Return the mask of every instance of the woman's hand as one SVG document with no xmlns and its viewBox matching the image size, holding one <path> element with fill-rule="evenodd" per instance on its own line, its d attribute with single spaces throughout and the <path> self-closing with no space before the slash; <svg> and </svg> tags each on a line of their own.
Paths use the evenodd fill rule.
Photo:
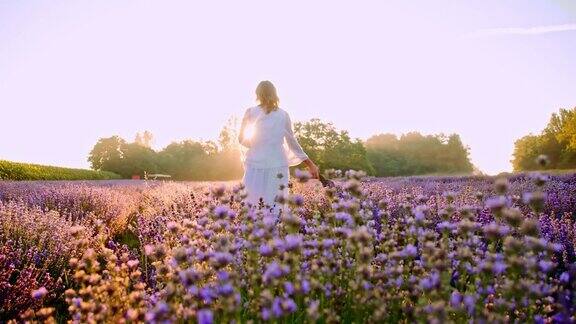
<svg viewBox="0 0 576 324">
<path fill-rule="evenodd" d="M 309 168 L 309 170 L 311 174 L 314 179 L 319 179 L 320 171 L 318 167 L 314 164 L 313 166 Z"/>
<path fill-rule="evenodd" d="M 313 179 L 319 179 L 320 171 L 316 164 L 309 159 L 305 160 L 307 161 L 304 161 Z"/>
</svg>

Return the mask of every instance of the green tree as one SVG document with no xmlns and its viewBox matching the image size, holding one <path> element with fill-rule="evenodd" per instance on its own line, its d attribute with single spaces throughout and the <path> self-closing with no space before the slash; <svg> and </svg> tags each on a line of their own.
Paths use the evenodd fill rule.
<svg viewBox="0 0 576 324">
<path fill-rule="evenodd" d="M 228 124 L 223 129 L 220 134 L 218 143 L 211 141 L 200 142 L 191 140 L 172 143 L 158 153 L 159 167 L 162 172 L 171 175 L 174 180 L 231 180 L 241 178 L 243 171 L 242 165 L 240 159 L 240 152 L 239 147 L 235 142 L 234 128 Z"/>
<path fill-rule="evenodd" d="M 128 143 L 123 139 L 118 136 L 111 136 L 113 137 L 99 139 L 89 154 L 88 160 L 91 164 L 91 167 L 96 170 L 108 171 L 116 173 L 125 178 L 128 178 L 134 175 L 144 176 L 144 172 L 153 173 L 158 171 L 156 151 L 139 143 Z"/>
<path fill-rule="evenodd" d="M 528 135 L 516 140 L 513 155 L 512 164 L 515 171 L 520 171 L 533 170 L 539 168 L 534 160 L 540 155 L 544 155 L 548 156 L 550 163 L 545 167 L 549 169 L 567 169 L 576 167 L 576 108 L 572 109 L 560 109 L 558 113 L 553 113 L 548 123 L 542 132 L 538 135 Z"/>
<path fill-rule="evenodd" d="M 208 155 L 204 144 L 203 143 L 190 140 L 186 140 L 179 142 L 174 142 L 165 147 L 162 151 L 159 152 L 159 166 L 163 173 L 170 174 L 174 180 L 190 180 L 201 179 L 205 170 L 202 170 L 203 165 L 202 161 L 206 159 Z"/>
<path fill-rule="evenodd" d="M 347 131 L 339 131 L 330 123 L 323 122 L 318 119 L 313 119 L 307 122 L 298 122 L 294 124 L 294 129 L 296 137 L 306 153 L 322 170 L 330 169 L 347 170 L 351 169 L 358 170 L 364 170 L 369 174 L 373 174 L 374 170 L 367 158 L 366 150 L 362 142 L 358 139 L 352 139 L 349 135 Z"/>
<path fill-rule="evenodd" d="M 95 170 L 109 171 L 118 173 L 122 167 L 123 154 L 122 149 L 126 142 L 126 141 L 118 136 L 113 136 L 111 137 L 99 139 L 89 154 L 88 161 L 91 165 L 91 168 Z"/>
<path fill-rule="evenodd" d="M 468 173 L 472 172 L 474 168 L 469 158 L 469 149 L 463 144 L 459 135 L 457 134 L 451 134 L 448 138 L 445 148 L 446 148 L 446 157 L 443 159 L 445 163 L 448 172 L 459 172 Z"/>
<path fill-rule="evenodd" d="M 537 156 L 543 153 L 541 145 L 541 140 L 540 136 L 531 135 L 527 135 L 515 141 L 514 146 L 513 158 L 512 163 L 514 171 L 530 170 L 534 170 L 538 168 L 536 161 Z"/>
<path fill-rule="evenodd" d="M 150 148 L 137 143 L 127 143 L 122 146 L 123 158 L 120 174 L 125 177 L 129 177 L 136 175 L 143 177 L 145 173 L 154 173 L 158 172 L 159 168 L 158 169 L 157 153 Z"/>
<path fill-rule="evenodd" d="M 381 134 L 370 137 L 366 142 L 367 157 L 375 169 L 375 174 L 379 176 L 395 176 L 403 174 L 403 170 L 406 163 L 403 157 L 399 153 L 399 147 L 400 143 L 398 137 L 393 134 Z"/>
<path fill-rule="evenodd" d="M 445 174 L 456 173 L 469 173 L 473 171 L 473 166 L 469 159 L 468 148 L 464 146 L 458 134 L 447 136 L 442 134 L 425 136 L 417 132 L 409 132 L 398 137 L 392 134 L 381 134 L 370 137 L 366 142 L 367 155 L 375 170 L 377 176 L 400 176 L 439 173 Z"/>
</svg>

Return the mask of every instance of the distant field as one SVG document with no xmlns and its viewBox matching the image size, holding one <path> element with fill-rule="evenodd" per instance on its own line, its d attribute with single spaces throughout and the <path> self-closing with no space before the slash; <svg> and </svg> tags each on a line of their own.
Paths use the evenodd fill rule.
<svg viewBox="0 0 576 324">
<path fill-rule="evenodd" d="M 59 167 L 34 164 L 22 163 L 0 160 L 0 180 L 99 180 L 120 179 L 120 176 L 112 172 L 98 171 L 83 169 L 79 169 Z"/>
</svg>

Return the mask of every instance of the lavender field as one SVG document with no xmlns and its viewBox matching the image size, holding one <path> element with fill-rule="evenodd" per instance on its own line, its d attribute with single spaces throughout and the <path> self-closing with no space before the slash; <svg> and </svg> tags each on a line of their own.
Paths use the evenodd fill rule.
<svg viewBox="0 0 576 324">
<path fill-rule="evenodd" d="M 186 322 L 210 323 L 239 322 L 319 323 L 446 322 L 574 322 L 576 310 L 576 175 L 515 175 L 509 178 L 465 177 L 363 178 L 362 173 L 348 172 L 345 178 L 335 180 L 336 187 L 327 189 L 311 179 L 294 179 L 291 196 L 278 196 L 279 209 L 244 205 L 245 192 L 237 182 L 205 183 L 125 181 L 61 182 L 0 182 L 0 322 L 10 321 L 96 323 L 144 322 L 157 323 Z"/>
</svg>

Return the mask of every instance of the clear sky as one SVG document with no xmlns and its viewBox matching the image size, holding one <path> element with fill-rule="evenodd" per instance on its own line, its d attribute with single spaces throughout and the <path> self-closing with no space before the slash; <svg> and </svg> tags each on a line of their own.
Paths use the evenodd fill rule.
<svg viewBox="0 0 576 324">
<path fill-rule="evenodd" d="M 68 1 L 0 0 L 0 159 L 88 168 L 86 156 L 98 138 L 117 134 L 131 141 L 137 131 L 150 130 L 155 136 L 155 148 L 160 148 L 177 139 L 216 139 L 220 128 L 230 116 L 241 116 L 245 108 L 254 104 L 254 88 L 262 78 L 276 83 L 283 108 L 290 112 L 294 121 L 318 117 L 363 139 L 377 133 L 419 131 L 426 134 L 458 132 L 470 149 L 473 163 L 488 174 L 509 170 L 514 139 L 542 129 L 553 111 L 576 106 L 576 1 L 525 1 L 521 0 L 435 1 L 141 1 L 131 0 Z"/>
</svg>

